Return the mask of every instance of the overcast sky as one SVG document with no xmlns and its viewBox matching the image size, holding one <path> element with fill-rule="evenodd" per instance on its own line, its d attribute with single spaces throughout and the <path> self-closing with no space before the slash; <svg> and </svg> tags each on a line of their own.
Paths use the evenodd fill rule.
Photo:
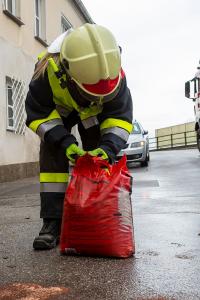
<svg viewBox="0 0 200 300">
<path fill-rule="evenodd" d="M 200 58 L 200 39 L 199 35 L 200 21 L 200 0 L 125 0 L 121 1 L 117 0 L 82 0 L 84 4 L 94 21 L 109 28 L 114 34 L 118 42 L 122 47 L 122 64 L 126 73 L 128 85 L 132 94 L 134 110 L 134 117 L 142 123 L 143 127 L 151 132 L 155 129 L 188 122 L 194 120 L 193 107 L 193 102 L 184 97 L 184 82 L 193 78 Z"/>
</svg>

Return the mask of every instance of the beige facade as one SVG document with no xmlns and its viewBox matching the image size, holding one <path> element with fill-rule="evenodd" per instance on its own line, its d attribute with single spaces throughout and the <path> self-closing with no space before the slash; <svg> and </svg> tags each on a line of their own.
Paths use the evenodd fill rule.
<svg viewBox="0 0 200 300">
<path fill-rule="evenodd" d="M 12 165 L 34 162 L 38 161 L 39 138 L 28 129 L 23 129 L 22 114 L 24 99 L 38 54 L 59 35 L 61 34 L 66 26 L 76 27 L 86 22 L 91 22 L 91 19 L 81 1 L 71 0 L 28 0 L 0 0 L 0 74 L 0 167 L 8 165 Z M 15 115 L 16 120 L 13 124 L 13 114 Z"/>
<path fill-rule="evenodd" d="M 181 124 L 163 128 L 157 129 L 155 131 L 155 135 L 157 139 L 157 148 L 159 149 L 173 147 L 187 145 L 192 145 L 196 144 L 195 122 L 189 122 L 187 123 Z"/>
</svg>

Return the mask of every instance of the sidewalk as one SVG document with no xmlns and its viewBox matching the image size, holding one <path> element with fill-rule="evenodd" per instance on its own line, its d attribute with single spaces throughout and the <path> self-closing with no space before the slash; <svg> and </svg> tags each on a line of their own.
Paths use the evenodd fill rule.
<svg viewBox="0 0 200 300">
<path fill-rule="evenodd" d="M 0 184 L 0 299 L 9 300 L 23 299 L 30 300 L 58 299 L 83 300 L 135 300 L 157 299 L 167 300 L 171 299 L 180 300 L 195 300 L 200 299 L 200 238 L 198 234 L 200 230 L 200 208 L 199 181 L 200 159 L 194 150 L 151 153 L 150 168 L 140 168 L 136 166 L 130 169 L 133 175 L 133 204 L 136 247 L 136 253 L 134 257 L 127 259 L 117 259 L 65 256 L 61 256 L 58 248 L 48 251 L 33 251 L 32 246 L 33 239 L 40 229 L 41 223 L 39 216 L 39 186 L 37 177 L 11 183 Z"/>
</svg>

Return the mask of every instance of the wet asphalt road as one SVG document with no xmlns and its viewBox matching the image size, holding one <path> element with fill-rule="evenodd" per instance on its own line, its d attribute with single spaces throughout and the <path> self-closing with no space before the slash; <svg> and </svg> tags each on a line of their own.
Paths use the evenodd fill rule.
<svg viewBox="0 0 200 300">
<path fill-rule="evenodd" d="M 39 216 L 39 199 L 37 178 L 33 178 L 11 183 L 0 184 L 0 299 L 10 300 L 21 299 L 31 300 L 50 299 L 96 300 L 113 299 L 118 300 L 133 299 L 176 299 L 187 300 L 200 299 L 200 235 L 200 186 L 199 182 L 200 166 L 200 156 L 197 150 L 179 150 L 151 153 L 151 161 L 148 168 L 141 168 L 137 165 L 130 166 L 130 170 L 133 176 L 133 203 L 136 249 L 136 253 L 134 257 L 127 259 L 119 259 L 61 256 L 58 248 L 50 251 L 37 252 L 32 250 L 32 240 L 40 229 L 41 223 Z"/>
</svg>

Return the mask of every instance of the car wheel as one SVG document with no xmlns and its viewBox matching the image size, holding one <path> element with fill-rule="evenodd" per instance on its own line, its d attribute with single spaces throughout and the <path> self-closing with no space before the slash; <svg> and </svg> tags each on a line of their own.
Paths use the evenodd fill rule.
<svg viewBox="0 0 200 300">
<path fill-rule="evenodd" d="M 145 160 L 141 162 L 141 167 L 147 167 L 148 165 L 148 156 L 147 154 Z"/>
<path fill-rule="evenodd" d="M 149 152 L 147 152 L 146 155 L 145 160 L 141 162 L 141 167 L 147 167 L 148 165 L 148 163 L 150 159 Z"/>
<path fill-rule="evenodd" d="M 148 165 L 148 161 L 146 160 L 142 162 L 141 163 L 141 167 L 147 167 Z"/>
<path fill-rule="evenodd" d="M 147 161 L 150 161 L 150 154 L 148 152 L 147 157 Z"/>
<path fill-rule="evenodd" d="M 197 132 L 197 147 L 200 152 L 200 132 Z"/>
</svg>

